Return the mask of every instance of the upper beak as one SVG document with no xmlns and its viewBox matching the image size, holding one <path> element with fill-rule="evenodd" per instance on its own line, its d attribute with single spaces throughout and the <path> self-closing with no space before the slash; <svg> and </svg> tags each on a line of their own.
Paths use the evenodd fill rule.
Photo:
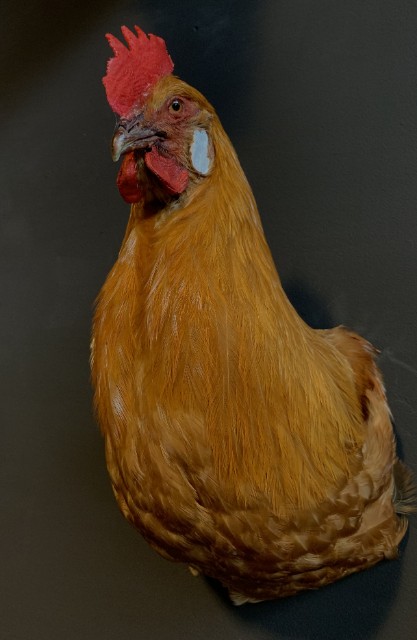
<svg viewBox="0 0 417 640">
<path fill-rule="evenodd" d="M 143 115 L 141 114 L 129 120 L 121 119 L 116 127 L 111 146 L 112 150 L 112 159 L 116 162 L 124 153 L 138 149 L 144 149 L 150 147 L 160 139 L 165 137 L 165 133 L 152 128 L 143 122 Z"/>
</svg>

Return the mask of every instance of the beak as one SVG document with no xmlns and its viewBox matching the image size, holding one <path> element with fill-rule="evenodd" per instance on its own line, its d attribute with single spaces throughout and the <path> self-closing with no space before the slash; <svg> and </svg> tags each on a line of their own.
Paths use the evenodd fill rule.
<svg viewBox="0 0 417 640">
<path fill-rule="evenodd" d="M 112 158 L 114 162 L 118 161 L 121 156 L 126 153 L 131 151 L 149 148 L 159 140 L 166 137 L 165 133 L 157 130 L 144 123 L 143 113 L 130 119 L 121 119 L 116 126 L 112 141 Z"/>
</svg>

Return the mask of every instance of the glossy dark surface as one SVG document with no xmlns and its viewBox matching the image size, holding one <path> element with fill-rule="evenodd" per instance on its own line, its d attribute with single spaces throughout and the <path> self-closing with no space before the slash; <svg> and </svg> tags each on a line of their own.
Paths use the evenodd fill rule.
<svg viewBox="0 0 417 640">
<path fill-rule="evenodd" d="M 412 640 L 417 637 L 417 516 L 411 518 L 409 535 L 398 562 L 385 563 L 322 590 L 283 601 L 233 608 L 217 586 L 159 558 L 119 514 L 107 479 L 101 438 L 92 416 L 88 360 L 90 323 L 93 301 L 115 259 L 129 213 L 115 186 L 117 167 L 111 162 L 109 144 L 115 122 L 100 83 L 110 51 L 103 34 L 134 23 L 165 38 L 178 75 L 201 90 L 215 106 L 238 152 L 258 202 L 270 246 L 289 297 L 306 320 L 316 328 L 343 323 L 359 331 L 383 351 L 380 359 L 405 461 L 417 471 L 417 342 L 416 338 L 417 280 L 417 6 L 414 2 L 321 0 L 192 2 L 117 2 L 99 1 L 2 3 L 2 151 L 0 235 L 1 328 L 1 508 L 0 637 L 12 640 L 240 639 L 354 640 L 364 638 Z"/>
</svg>

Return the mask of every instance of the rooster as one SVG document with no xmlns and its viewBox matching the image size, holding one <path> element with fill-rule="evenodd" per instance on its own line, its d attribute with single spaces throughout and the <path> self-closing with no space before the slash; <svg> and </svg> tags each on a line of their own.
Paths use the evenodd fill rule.
<svg viewBox="0 0 417 640">
<path fill-rule="evenodd" d="M 117 180 L 121 196 L 131 204 L 130 217 L 119 256 L 99 295 L 94 320 L 91 358 L 96 411 L 105 441 L 107 464 L 116 499 L 124 515 L 164 558 L 187 563 L 193 574 L 201 573 L 218 579 L 227 589 L 234 604 L 278 598 L 318 587 L 398 555 L 398 546 L 407 529 L 406 513 L 413 509 L 413 488 L 409 471 L 397 458 L 393 431 L 381 376 L 374 362 L 376 351 L 369 342 L 344 328 L 313 330 L 301 320 L 283 292 L 262 228 L 254 197 L 232 146 L 214 110 L 201 93 L 173 75 L 173 64 L 162 38 L 121 27 L 127 45 L 111 35 L 106 35 L 114 53 L 103 80 L 110 106 L 119 117 L 112 143 L 113 160 L 123 159 Z"/>
</svg>

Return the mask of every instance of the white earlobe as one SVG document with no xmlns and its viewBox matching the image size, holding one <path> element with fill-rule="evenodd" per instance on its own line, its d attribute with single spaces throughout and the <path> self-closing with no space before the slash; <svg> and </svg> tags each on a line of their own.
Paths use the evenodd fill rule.
<svg viewBox="0 0 417 640">
<path fill-rule="evenodd" d="M 196 172 L 202 175 L 207 175 L 210 171 L 212 162 L 211 153 L 211 146 L 207 132 L 203 129 L 195 129 L 194 131 L 192 144 L 190 149 L 191 153 L 191 159 L 192 165 Z"/>
</svg>

